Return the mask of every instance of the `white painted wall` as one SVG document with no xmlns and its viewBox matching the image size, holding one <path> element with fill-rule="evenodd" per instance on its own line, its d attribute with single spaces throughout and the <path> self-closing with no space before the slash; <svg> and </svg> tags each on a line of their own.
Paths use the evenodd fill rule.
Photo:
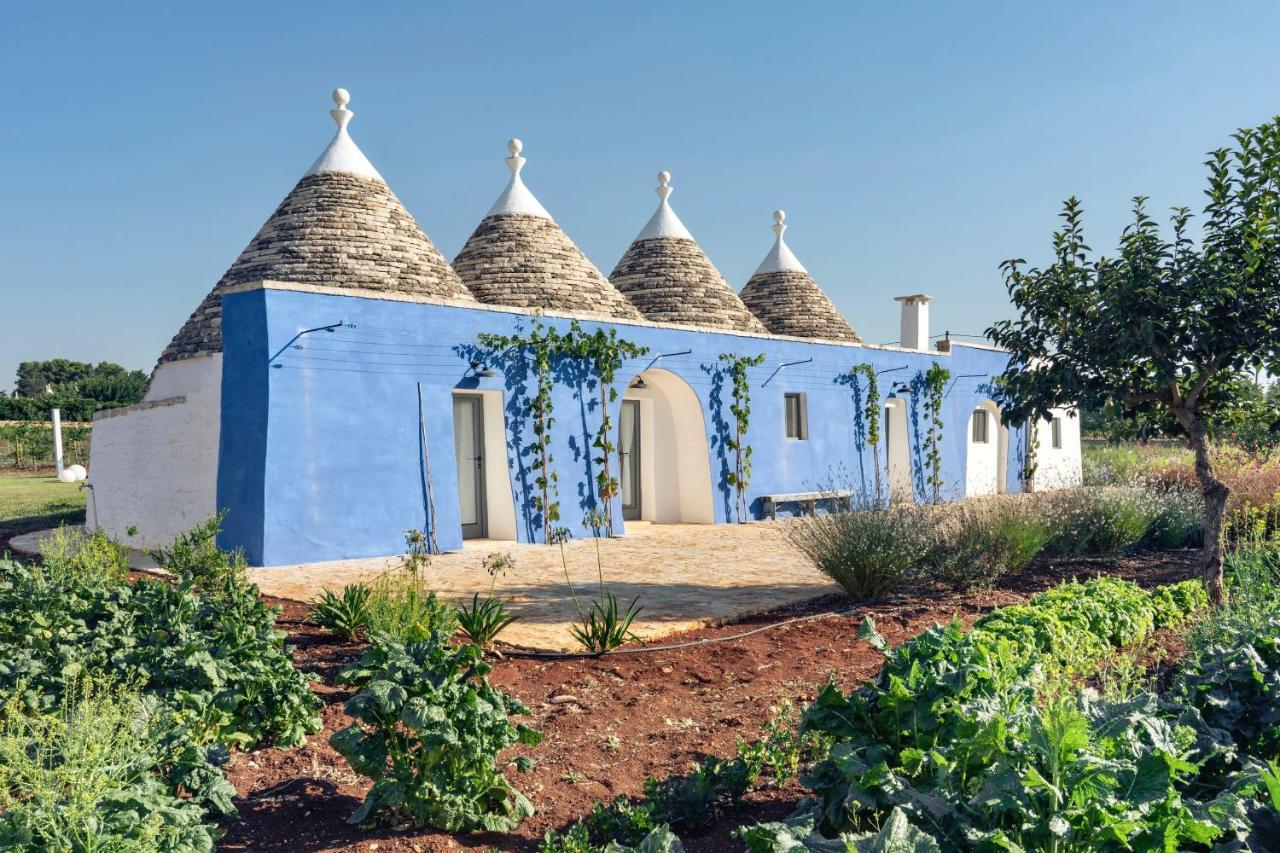
<svg viewBox="0 0 1280 853">
<path fill-rule="evenodd" d="M 889 500 L 894 503 L 910 503 L 914 501 L 909 445 L 907 406 L 907 401 L 903 399 L 892 399 L 887 402 L 884 421 L 887 435 L 886 450 L 888 473 Z"/>
<path fill-rule="evenodd" d="M 1054 409 L 1051 414 L 1059 420 L 1063 447 L 1055 449 L 1052 445 L 1052 420 L 1037 421 L 1038 446 L 1036 450 L 1036 468 L 1031 485 L 1032 491 L 1045 491 L 1078 485 L 1082 480 L 1080 417 L 1067 409 Z"/>
<path fill-rule="evenodd" d="M 710 524 L 714 522 L 710 462 L 705 423 L 701 406 L 694 391 L 684 380 L 665 370 L 650 370 L 641 374 L 647 388 L 626 388 L 622 398 L 640 401 L 641 455 L 641 519 L 660 523 L 689 523 Z"/>
<path fill-rule="evenodd" d="M 999 409 L 993 401 L 982 401 L 971 414 L 966 424 L 966 496 L 992 495 L 1004 491 L 1000 477 L 1006 442 L 1000 440 L 1008 434 L 1001 428 Z M 973 437 L 974 421 L 980 416 L 984 413 L 987 423 L 987 441 L 983 443 L 975 442 Z"/>
<path fill-rule="evenodd" d="M 220 428 L 221 354 L 161 364 L 143 402 L 135 406 L 95 414 L 90 459 L 91 510 L 88 522 L 133 547 L 152 547 L 164 544 L 216 513 L 216 487 Z M 130 525 L 138 528 L 135 537 L 126 535 Z"/>
</svg>

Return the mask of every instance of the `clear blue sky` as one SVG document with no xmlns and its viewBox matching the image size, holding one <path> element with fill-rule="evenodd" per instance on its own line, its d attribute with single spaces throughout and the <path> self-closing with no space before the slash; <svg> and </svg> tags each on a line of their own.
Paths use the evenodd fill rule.
<svg viewBox="0 0 1280 853">
<path fill-rule="evenodd" d="M 353 137 L 450 260 L 505 184 L 504 141 L 515 134 L 525 141 L 527 183 L 581 248 L 606 275 L 654 208 L 654 173 L 672 170 L 676 210 L 729 281 L 739 289 L 770 246 L 770 211 L 788 210 L 790 244 L 858 331 L 874 343 L 897 339 L 897 293 L 934 293 L 933 331 L 978 332 L 1010 311 L 997 267 L 1008 256 L 1044 260 L 1061 199 L 1082 196 L 1094 248 L 1112 247 L 1134 194 L 1149 194 L 1153 208 L 1201 203 L 1203 152 L 1223 144 L 1231 130 L 1280 114 L 1280 3 L 1251 3 L 618 3 L 5 3 L 0 10 L 0 109 L 0 388 L 11 388 L 17 361 L 61 356 L 150 369 L 163 346 L 331 137 L 329 90 L 338 84 L 352 91 Z"/>
</svg>

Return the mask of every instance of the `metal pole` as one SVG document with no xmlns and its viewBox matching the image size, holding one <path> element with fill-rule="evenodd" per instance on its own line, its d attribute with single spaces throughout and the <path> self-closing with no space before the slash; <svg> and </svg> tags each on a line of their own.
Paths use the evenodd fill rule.
<svg viewBox="0 0 1280 853">
<path fill-rule="evenodd" d="M 59 408 L 52 408 L 52 421 L 54 444 L 54 456 L 56 475 L 60 479 L 64 469 L 63 449 L 60 410 Z"/>
<path fill-rule="evenodd" d="M 436 516 L 433 485 L 432 481 L 423 404 L 423 395 L 422 382 L 417 382 L 418 412 L 423 455 L 424 475 L 428 500 L 429 546 L 430 553 L 435 554 L 441 553 L 438 541 L 436 527 Z"/>
</svg>

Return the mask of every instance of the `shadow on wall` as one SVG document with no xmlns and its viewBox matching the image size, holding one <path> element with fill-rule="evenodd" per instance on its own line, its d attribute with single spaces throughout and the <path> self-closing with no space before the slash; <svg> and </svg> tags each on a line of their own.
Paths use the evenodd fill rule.
<svg viewBox="0 0 1280 853">
<path fill-rule="evenodd" d="M 514 478 L 518 494 L 515 501 L 527 541 L 540 542 L 543 525 L 542 514 L 534 503 L 535 485 L 532 464 L 535 451 L 532 443 L 523 440 L 532 405 L 527 389 L 533 370 L 530 355 L 522 350 L 495 351 L 476 345 L 467 344 L 454 347 L 454 351 L 469 363 L 480 362 L 501 375 L 504 383 L 506 402 L 504 409 L 505 440 L 509 465 L 514 465 Z M 523 332 L 523 323 L 515 328 L 516 335 Z"/>
</svg>

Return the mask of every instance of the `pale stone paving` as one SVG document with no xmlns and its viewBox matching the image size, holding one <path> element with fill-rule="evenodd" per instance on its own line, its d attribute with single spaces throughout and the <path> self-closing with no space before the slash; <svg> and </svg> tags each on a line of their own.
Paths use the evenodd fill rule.
<svg viewBox="0 0 1280 853">
<path fill-rule="evenodd" d="M 789 521 L 740 525 L 656 525 L 628 521 L 628 536 L 599 541 L 606 587 L 626 603 L 637 596 L 644 610 L 632 629 L 641 637 L 653 638 L 764 611 L 839 591 L 837 587 L 787 544 L 778 529 Z M 541 649 L 572 649 L 575 644 L 568 632 L 578 617 L 566 583 L 559 547 L 482 540 L 467 542 L 463 551 L 436 556 L 424 578 L 445 599 L 457 603 L 488 592 L 490 579 L 481 565 L 484 557 L 491 552 L 510 552 L 516 564 L 498 583 L 496 591 L 520 617 L 500 638 L 512 644 Z M 345 584 L 373 580 L 383 572 L 399 570 L 399 558 L 251 569 L 250 576 L 267 595 L 309 602 L 325 588 L 340 591 Z M 564 548 L 570 575 L 584 610 L 599 596 L 595 543 L 590 537 L 569 542 Z"/>
</svg>

